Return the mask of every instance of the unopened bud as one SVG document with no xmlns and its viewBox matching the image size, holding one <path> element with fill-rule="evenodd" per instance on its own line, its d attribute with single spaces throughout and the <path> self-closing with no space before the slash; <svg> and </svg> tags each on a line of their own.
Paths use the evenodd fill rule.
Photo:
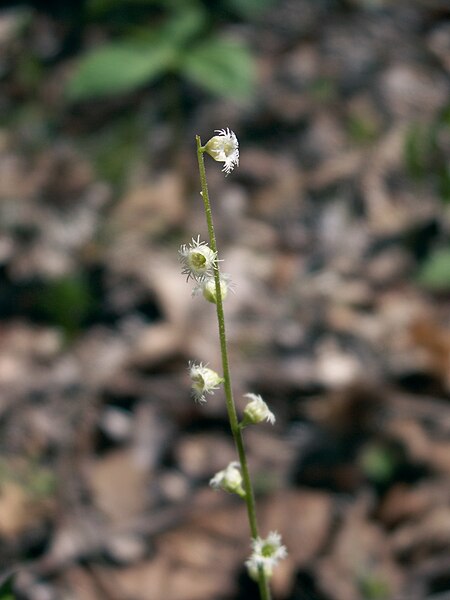
<svg viewBox="0 0 450 600">
<path fill-rule="evenodd" d="M 193 290 L 192 295 L 202 294 L 205 299 L 209 302 L 216 304 L 217 302 L 217 298 L 215 281 L 214 277 L 206 277 L 203 281 L 199 282 Z M 220 286 L 221 296 L 222 300 L 225 300 L 227 296 L 230 289 L 233 290 L 233 286 L 231 282 L 230 277 L 226 274 L 220 273 Z"/>
<path fill-rule="evenodd" d="M 229 493 L 233 493 L 238 494 L 241 498 L 245 497 L 245 492 L 242 486 L 243 479 L 240 470 L 240 465 L 237 461 L 233 461 L 223 470 L 218 472 L 210 481 L 209 484 L 212 488 L 217 490 L 221 489 Z"/>
<path fill-rule="evenodd" d="M 244 417 L 242 422 L 242 426 L 246 426 L 252 424 L 257 424 L 266 421 L 273 425 L 275 422 L 275 415 L 271 412 L 266 403 L 261 396 L 252 393 L 248 393 L 244 396 L 250 399 L 250 400 L 244 410 Z"/>
</svg>

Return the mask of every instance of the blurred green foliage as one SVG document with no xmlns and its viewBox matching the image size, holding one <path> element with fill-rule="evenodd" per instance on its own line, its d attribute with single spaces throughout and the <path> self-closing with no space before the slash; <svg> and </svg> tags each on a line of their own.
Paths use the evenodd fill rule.
<svg viewBox="0 0 450 600">
<path fill-rule="evenodd" d="M 108 127 L 99 130 L 95 136 L 87 135 L 82 144 L 83 148 L 92 158 L 95 169 L 99 176 L 110 182 L 115 186 L 119 186 L 125 178 L 131 163 L 135 160 L 139 148 L 139 144 L 142 132 L 140 125 L 139 113 L 131 111 L 123 117 L 118 117 L 111 122 Z"/>
<path fill-rule="evenodd" d="M 157 45 L 133 42 L 129 41 L 106 45 L 90 53 L 82 59 L 68 89 L 69 98 L 75 100 L 83 100 L 130 91 L 144 83 L 153 79 L 169 66 L 173 55 L 169 45 Z"/>
<path fill-rule="evenodd" d="M 361 468 L 367 478 L 375 483 L 383 484 L 391 480 L 394 474 L 398 464 L 398 458 L 393 450 L 385 445 L 380 443 L 374 443 L 365 447 L 360 456 L 360 462 Z"/>
<path fill-rule="evenodd" d="M 252 18 L 263 10 L 268 8 L 275 3 L 275 0 L 228 0 L 227 4 L 237 13 L 246 18 Z"/>
<path fill-rule="evenodd" d="M 243 44 L 219 39 L 210 39 L 195 47 L 186 57 L 183 66 L 185 75 L 205 89 L 222 96 L 230 96 L 236 98 L 247 98 L 252 92 L 254 66 L 251 56 Z"/>
<path fill-rule="evenodd" d="M 375 573 L 367 573 L 359 578 L 358 582 L 361 596 L 364 600 L 388 600 L 391 596 L 389 587 L 386 581 L 379 575 Z"/>
<path fill-rule="evenodd" d="M 164 2 L 160 0 L 141 0 L 138 4 L 151 6 L 152 16 L 147 18 L 149 25 L 122 22 L 119 33 L 108 42 L 92 49 L 81 56 L 67 87 L 67 97 L 74 102 L 127 93 L 149 84 L 161 77 L 175 76 L 192 82 L 207 92 L 240 100 L 250 97 L 254 88 L 255 68 L 253 57 L 248 47 L 242 42 L 225 38 L 220 35 L 220 25 L 212 9 L 207 7 L 198 0 L 173 0 Z M 244 19 L 253 17 L 257 12 L 272 4 L 274 0 L 264 0 L 260 2 L 253 0 L 223 0 L 224 6 Z M 92 0 L 88 4 L 88 17 L 96 19 L 105 18 L 112 11 L 138 3 L 127 0 Z"/>
<path fill-rule="evenodd" d="M 444 203 L 450 203 L 450 104 L 437 117 L 430 122 L 415 122 L 410 126 L 405 139 L 404 152 L 405 161 L 409 175 L 417 182 L 430 181 Z M 436 249 L 429 254 L 420 267 L 417 276 L 418 283 L 432 292 L 445 292 L 450 290 L 450 247 L 442 247 Z"/>
<path fill-rule="evenodd" d="M 50 281 L 41 289 L 36 299 L 37 307 L 43 316 L 47 318 L 52 323 L 62 328 L 67 337 L 70 338 L 79 331 L 91 309 L 94 301 L 86 278 L 81 274 L 74 274 Z"/>
<path fill-rule="evenodd" d="M 378 128 L 375 122 L 357 115 L 351 115 L 347 122 L 347 126 L 350 137 L 357 143 L 363 145 L 372 142 L 377 138 L 378 132 Z"/>
<path fill-rule="evenodd" d="M 319 77 L 312 82 L 310 86 L 309 91 L 313 100 L 319 103 L 326 103 L 332 101 L 336 98 L 337 92 L 336 84 L 332 79 L 324 77 Z"/>
<path fill-rule="evenodd" d="M 87 6 L 87 15 L 90 20 L 103 19 L 107 16 L 110 18 L 114 15 L 118 16 L 122 21 L 124 14 L 130 15 L 134 9 L 140 14 L 140 9 L 145 8 L 160 10 L 168 9 L 176 11 L 188 7 L 201 8 L 208 12 L 210 16 L 217 15 L 237 16 L 243 19 L 252 19 L 271 6 L 275 4 L 276 0 L 216 0 L 212 2 L 196 0 L 88 0 L 86 4 Z"/>
<path fill-rule="evenodd" d="M 0 460 L 0 487 L 6 483 L 12 482 L 18 485 L 26 492 L 27 496 L 35 500 L 39 500 L 47 498 L 53 495 L 56 489 L 57 482 L 54 474 L 48 469 L 39 464 L 38 460 L 32 459 L 12 462 L 5 459 Z"/>
<path fill-rule="evenodd" d="M 12 590 L 11 583 L 11 578 L 9 578 L 0 588 L 0 600 L 15 600 L 15 596 Z"/>
<path fill-rule="evenodd" d="M 420 268 L 417 279 L 419 284 L 431 291 L 439 292 L 450 291 L 450 248 L 438 248 L 429 255 Z"/>
<path fill-rule="evenodd" d="M 418 182 L 431 177 L 435 184 L 441 198 L 446 203 L 450 202 L 450 163 L 449 159 L 450 145 L 450 104 L 431 122 L 415 122 L 410 126 L 405 138 L 404 149 L 404 156 L 408 174 Z"/>
<path fill-rule="evenodd" d="M 18 58 L 17 73 L 17 79 L 22 88 L 32 91 L 36 89 L 40 83 L 44 74 L 44 69 L 42 63 L 37 58 L 37 57 L 30 54 L 23 54 Z"/>
</svg>

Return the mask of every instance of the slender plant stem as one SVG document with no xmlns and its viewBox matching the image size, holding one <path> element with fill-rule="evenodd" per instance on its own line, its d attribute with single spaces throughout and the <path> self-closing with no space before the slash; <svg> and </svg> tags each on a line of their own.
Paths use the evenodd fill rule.
<svg viewBox="0 0 450 600">
<path fill-rule="evenodd" d="M 237 415 L 233 397 L 227 347 L 223 302 L 220 283 L 220 268 L 217 260 L 214 271 L 217 316 L 218 322 L 226 404 L 231 430 L 239 457 L 242 473 L 249 524 L 252 538 L 255 539 L 259 536 L 256 515 L 256 510 L 254 494 L 249 472 L 242 434 Z M 196 136 L 198 162 L 204 206 L 209 235 L 211 249 L 217 253 L 217 246 L 209 197 L 203 154 L 204 150 L 201 144 L 200 136 Z M 259 588 L 261 600 L 272 600 L 267 579 L 263 570 L 259 568 Z"/>
</svg>

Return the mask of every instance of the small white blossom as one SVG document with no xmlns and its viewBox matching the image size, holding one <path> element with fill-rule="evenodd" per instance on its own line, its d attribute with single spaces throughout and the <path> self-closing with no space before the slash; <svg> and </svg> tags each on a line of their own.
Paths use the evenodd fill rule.
<svg viewBox="0 0 450 600">
<path fill-rule="evenodd" d="M 242 497 L 245 497 L 245 492 L 242 486 L 242 476 L 240 470 L 240 465 L 238 461 L 233 461 L 223 470 L 216 473 L 214 477 L 210 480 L 209 485 L 216 490 L 222 489 L 227 492 L 231 493 L 235 493 Z"/>
<path fill-rule="evenodd" d="M 257 555 L 252 554 L 245 562 L 249 576 L 255 581 L 258 581 L 259 577 L 259 567 L 261 567 L 264 573 L 267 580 L 271 579 L 273 572 L 273 565 L 266 561 L 261 560 Z"/>
<path fill-rule="evenodd" d="M 217 253 L 212 250 L 204 241 L 200 242 L 200 235 L 196 239 L 192 238 L 192 243 L 182 245 L 179 250 L 180 261 L 182 265 L 182 274 L 187 275 L 187 279 L 191 278 L 198 282 L 212 275 L 213 269 L 216 263 Z"/>
<path fill-rule="evenodd" d="M 253 552 L 245 564 L 251 577 L 256 580 L 258 579 L 259 568 L 262 568 L 267 578 L 271 577 L 274 568 L 280 560 L 284 559 L 287 555 L 287 549 L 281 542 L 281 535 L 274 531 L 269 533 L 268 537 L 265 539 L 258 537 L 252 541 L 252 548 Z"/>
<path fill-rule="evenodd" d="M 217 303 L 215 280 L 213 276 L 205 278 L 195 286 L 192 292 L 193 296 L 201 294 L 208 301 L 215 304 Z M 225 300 L 230 290 L 233 291 L 233 284 L 231 283 L 231 279 L 229 275 L 225 273 L 220 273 L 220 283 L 222 300 Z"/>
<path fill-rule="evenodd" d="M 273 425 L 276 419 L 274 413 L 270 411 L 266 403 L 259 394 L 248 393 L 244 395 L 250 400 L 244 410 L 244 414 L 243 425 L 245 426 L 249 424 L 258 424 L 265 420 L 266 421 Z"/>
<path fill-rule="evenodd" d="M 189 373 L 191 380 L 192 393 L 196 402 L 205 403 L 207 394 L 214 394 L 214 392 L 224 380 L 214 371 L 201 363 L 196 363 L 191 361 L 189 364 Z"/>
<path fill-rule="evenodd" d="M 218 134 L 210 139 L 205 146 L 205 150 L 215 161 L 224 162 L 223 171 L 228 175 L 234 168 L 234 167 L 239 165 L 239 144 L 236 135 L 228 127 L 227 129 L 215 130 Z"/>
</svg>

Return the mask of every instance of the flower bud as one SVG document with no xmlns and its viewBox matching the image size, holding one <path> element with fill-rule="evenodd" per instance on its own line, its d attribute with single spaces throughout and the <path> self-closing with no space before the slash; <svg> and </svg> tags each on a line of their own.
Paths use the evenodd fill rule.
<svg viewBox="0 0 450 600">
<path fill-rule="evenodd" d="M 225 380 L 214 371 L 201 363 L 189 362 L 189 373 L 191 381 L 192 394 L 196 402 L 202 403 L 206 403 L 206 394 L 214 394 L 214 390 L 218 389 L 219 385 Z"/>
<path fill-rule="evenodd" d="M 270 580 L 273 574 L 273 569 L 271 564 L 261 560 L 259 558 L 252 555 L 245 563 L 250 578 L 257 582 L 259 581 L 259 567 L 263 570 L 266 580 Z"/>
<path fill-rule="evenodd" d="M 257 424 L 266 421 L 273 425 L 275 422 L 275 415 L 269 410 L 268 406 L 264 401 L 261 396 L 252 393 L 248 393 L 244 396 L 250 399 L 250 400 L 244 410 L 244 417 L 242 422 L 242 426 L 246 426 L 252 424 Z"/>
<path fill-rule="evenodd" d="M 222 489 L 229 493 L 237 493 L 241 498 L 245 497 L 245 492 L 242 486 L 242 476 L 240 470 L 240 465 L 238 461 L 233 461 L 223 470 L 218 472 L 210 481 L 209 484 L 213 489 L 217 490 Z"/>
<path fill-rule="evenodd" d="M 215 281 L 214 277 L 206 277 L 203 281 L 199 282 L 197 286 L 193 289 L 192 296 L 197 295 L 201 293 L 205 299 L 209 302 L 216 304 L 217 303 L 217 299 Z M 222 301 L 226 299 L 229 289 L 233 290 L 233 286 L 231 283 L 230 277 L 226 274 L 220 273 L 220 285 Z"/>
<path fill-rule="evenodd" d="M 239 146 L 237 138 L 233 131 L 228 128 L 226 129 L 216 130 L 217 135 L 211 138 L 204 147 L 204 151 L 208 153 L 214 160 L 224 163 L 223 171 L 228 175 L 234 168 L 234 167 L 239 165 Z"/>
</svg>

